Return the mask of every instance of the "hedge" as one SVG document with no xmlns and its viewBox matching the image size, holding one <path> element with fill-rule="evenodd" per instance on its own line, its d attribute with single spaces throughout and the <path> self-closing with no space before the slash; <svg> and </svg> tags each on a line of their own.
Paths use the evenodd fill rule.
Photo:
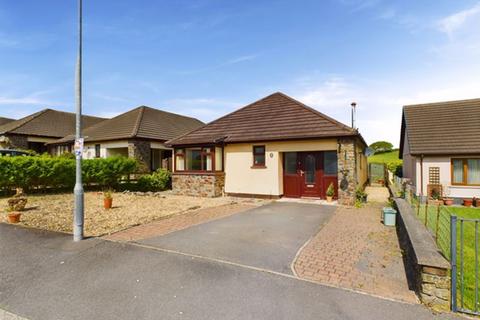
<svg viewBox="0 0 480 320">
<path fill-rule="evenodd" d="M 75 160 L 67 157 L 54 157 L 46 155 L 38 156 L 0 157 L 0 189 L 11 189 L 17 187 L 23 187 L 25 190 L 37 188 L 52 188 L 56 189 L 67 188 L 73 188 L 75 181 Z M 137 163 L 135 160 L 123 157 L 113 157 L 111 158 L 102 158 L 86 160 L 82 162 L 83 181 L 86 186 L 93 185 L 101 187 L 114 188 L 118 185 L 121 179 L 126 176 L 135 172 L 137 168 Z"/>
<path fill-rule="evenodd" d="M 171 174 L 168 170 L 164 169 L 159 169 L 151 174 L 142 176 L 138 179 L 136 189 L 139 191 L 150 191 L 154 192 L 167 190 L 171 185 Z"/>
</svg>

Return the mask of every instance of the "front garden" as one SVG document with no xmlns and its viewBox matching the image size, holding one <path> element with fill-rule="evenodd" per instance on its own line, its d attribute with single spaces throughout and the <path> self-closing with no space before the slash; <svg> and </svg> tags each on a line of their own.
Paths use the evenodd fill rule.
<svg viewBox="0 0 480 320">
<path fill-rule="evenodd" d="M 169 171 L 160 169 L 150 174 L 137 174 L 137 161 L 123 157 L 113 157 L 84 160 L 82 166 L 83 180 L 85 187 L 85 214 L 84 227 L 86 236 L 100 236 L 114 233 L 136 225 L 144 224 L 157 220 L 202 209 L 235 204 L 249 201 L 245 199 L 235 199 L 226 197 L 214 198 L 203 198 L 173 195 L 170 190 L 171 176 Z M 70 155 L 55 157 L 43 155 L 41 156 L 9 157 L 0 157 L 0 210 L 6 213 L 0 215 L 0 222 L 14 222 L 18 218 L 18 223 L 23 226 L 53 231 L 71 233 L 73 222 L 73 207 L 74 203 L 73 190 L 75 182 L 75 159 Z M 12 195 L 16 189 L 16 194 Z"/>
<path fill-rule="evenodd" d="M 221 198 L 203 198 L 172 195 L 171 191 L 142 193 L 138 192 L 122 192 L 112 193 L 113 205 L 111 209 L 104 209 L 103 192 L 85 192 L 85 236 L 100 236 L 114 233 L 130 227 L 151 222 L 160 219 L 201 209 L 233 204 L 246 200 L 220 197 Z M 74 199 L 72 193 L 65 194 L 31 195 L 27 196 L 27 204 L 21 215 L 19 225 L 53 231 L 71 233 L 73 222 L 73 203 Z M 2 198 L 0 202 L 0 207 L 7 207 L 8 198 Z M 4 213 L 0 218 L 0 222 L 7 222 L 7 217 Z"/>
</svg>

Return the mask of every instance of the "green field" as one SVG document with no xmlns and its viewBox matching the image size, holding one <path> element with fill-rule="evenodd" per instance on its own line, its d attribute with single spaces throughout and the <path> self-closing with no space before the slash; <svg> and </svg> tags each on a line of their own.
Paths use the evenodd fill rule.
<svg viewBox="0 0 480 320">
<path fill-rule="evenodd" d="M 386 163 L 398 161 L 402 161 L 399 157 L 399 150 L 394 150 L 394 151 L 383 153 L 373 155 L 369 157 L 368 158 L 368 162 L 375 163 Z"/>
<path fill-rule="evenodd" d="M 394 150 L 390 152 L 381 153 L 373 155 L 369 157 L 368 158 L 368 162 L 371 163 L 386 163 L 388 170 L 392 172 L 398 176 L 402 176 L 401 169 L 403 161 L 399 158 L 399 150 Z"/>
</svg>

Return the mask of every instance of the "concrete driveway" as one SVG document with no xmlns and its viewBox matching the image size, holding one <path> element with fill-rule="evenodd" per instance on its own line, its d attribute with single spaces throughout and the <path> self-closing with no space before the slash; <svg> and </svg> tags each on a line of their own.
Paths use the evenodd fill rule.
<svg viewBox="0 0 480 320">
<path fill-rule="evenodd" d="M 337 208 L 330 206 L 326 206 L 311 204 L 289 203 L 274 202 L 270 204 L 221 219 L 195 226 L 166 235 L 139 241 L 139 243 L 159 248 L 221 260 L 274 271 L 292 275 L 291 264 L 296 254 L 309 238 L 316 234 L 323 224 L 327 222 Z"/>
</svg>

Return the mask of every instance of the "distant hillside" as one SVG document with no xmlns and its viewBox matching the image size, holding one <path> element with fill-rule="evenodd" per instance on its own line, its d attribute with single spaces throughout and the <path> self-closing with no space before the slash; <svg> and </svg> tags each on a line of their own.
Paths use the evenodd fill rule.
<svg viewBox="0 0 480 320">
<path fill-rule="evenodd" d="M 401 169 L 403 162 L 399 157 L 399 150 L 397 149 L 390 152 L 380 153 L 368 157 L 368 162 L 371 163 L 386 163 L 388 167 L 389 170 L 395 173 L 399 176 L 401 176 Z"/>
<path fill-rule="evenodd" d="M 399 151 L 398 149 L 390 152 L 376 154 L 369 157 L 368 158 L 368 162 L 381 163 L 386 163 L 394 161 L 398 161 L 402 162 L 402 161 L 399 157 Z"/>
</svg>

